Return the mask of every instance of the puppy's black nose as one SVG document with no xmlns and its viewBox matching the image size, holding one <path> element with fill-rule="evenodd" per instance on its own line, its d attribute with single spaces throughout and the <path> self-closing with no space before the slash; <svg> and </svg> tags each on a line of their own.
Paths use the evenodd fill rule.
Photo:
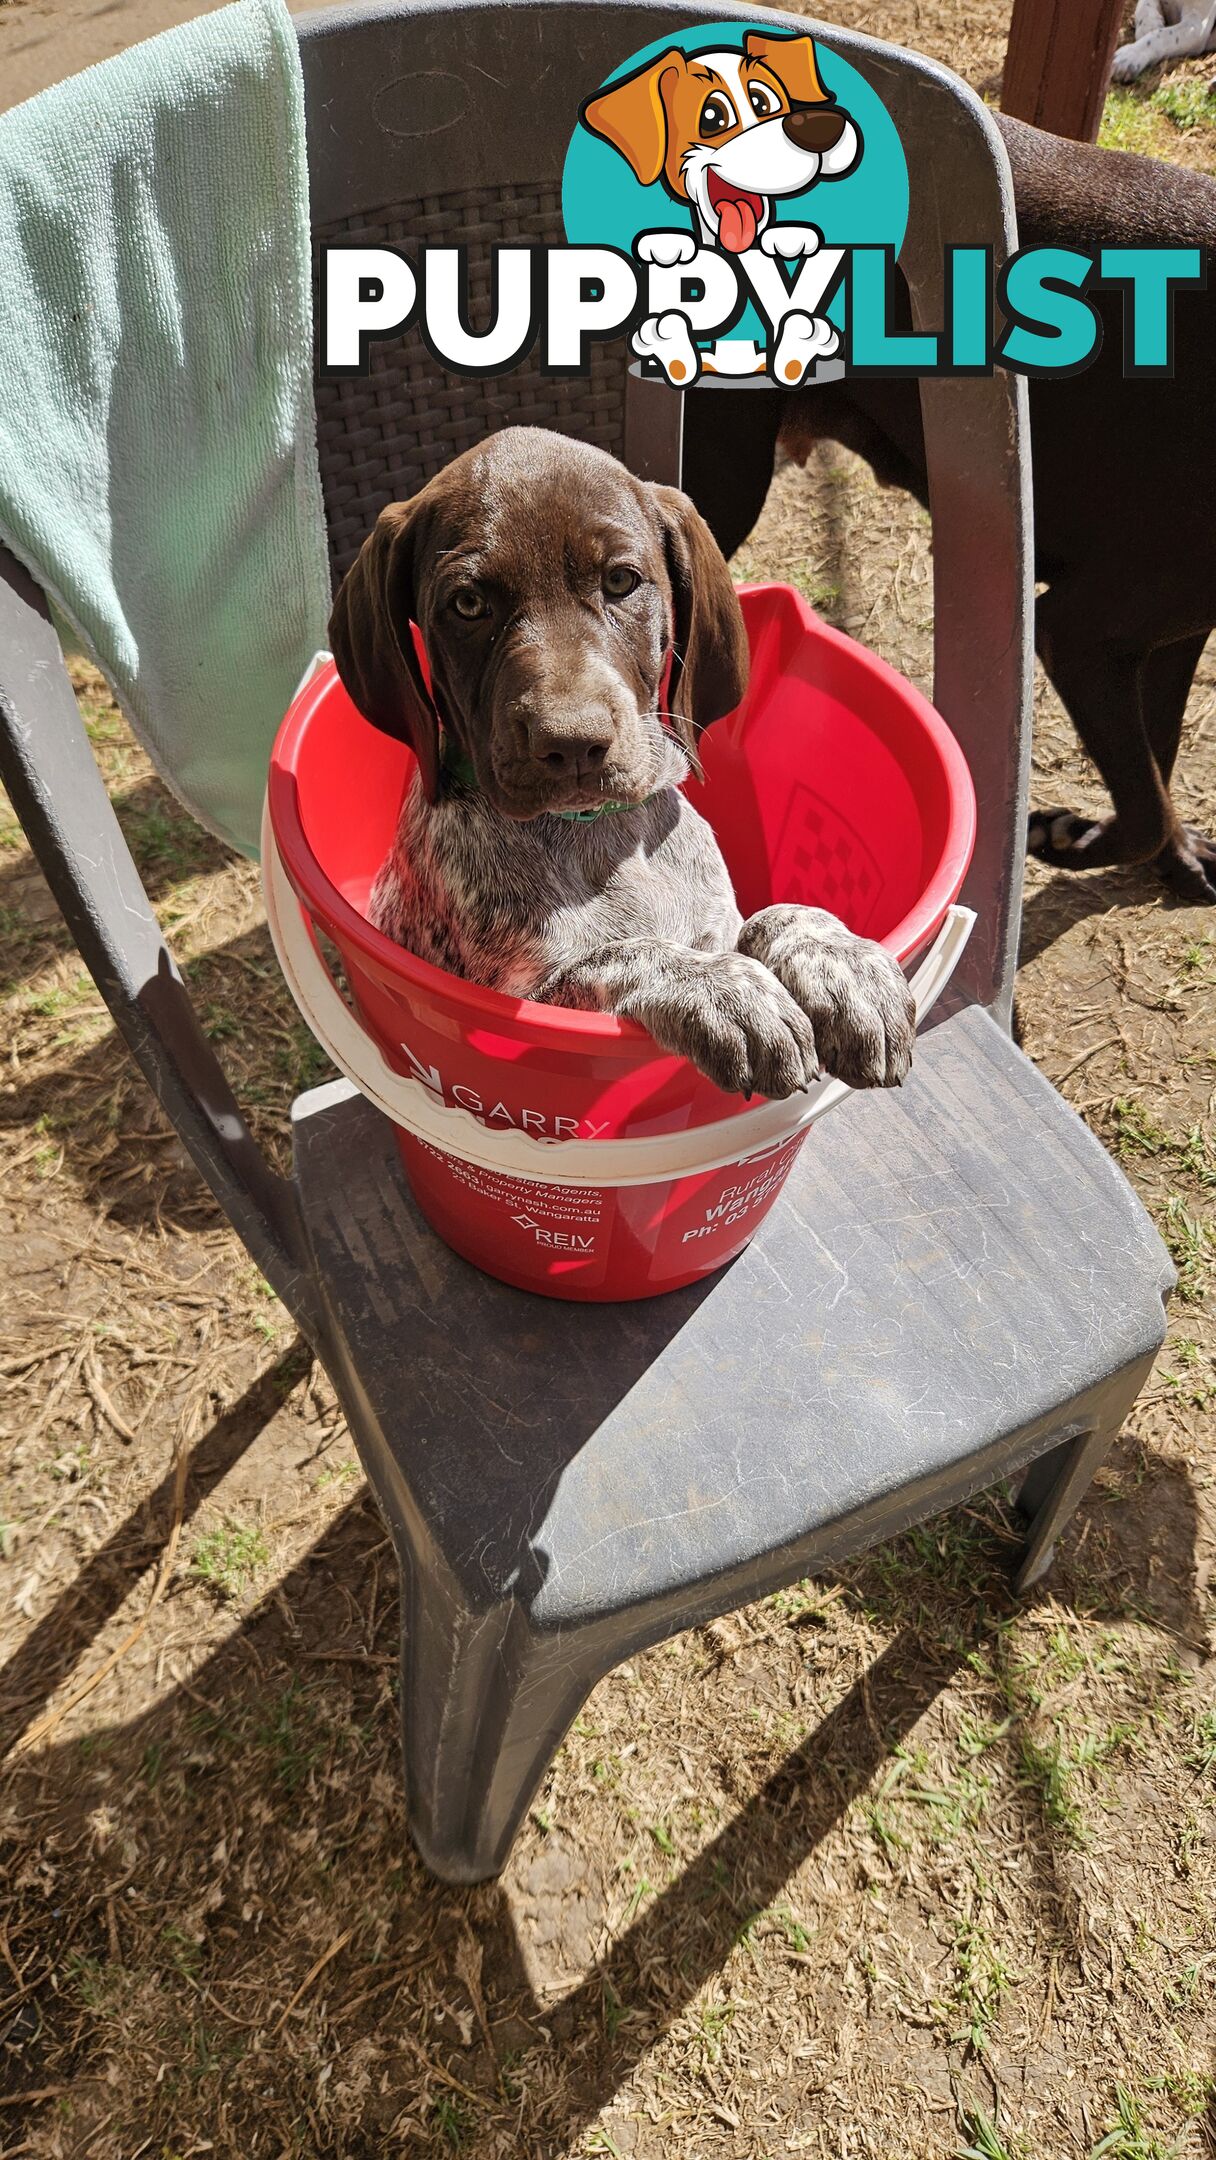
<svg viewBox="0 0 1216 2160">
<path fill-rule="evenodd" d="M 783 131 L 800 149 L 821 154 L 832 148 L 843 134 L 847 116 L 831 106 L 815 105 L 793 110 L 783 120 Z"/>
<path fill-rule="evenodd" d="M 590 715 L 580 715 L 567 724 L 545 719 L 534 719 L 527 728 L 529 749 L 533 759 L 555 778 L 582 777 L 595 772 L 602 766 L 613 740 L 613 728 L 606 716 L 602 721 Z"/>
</svg>

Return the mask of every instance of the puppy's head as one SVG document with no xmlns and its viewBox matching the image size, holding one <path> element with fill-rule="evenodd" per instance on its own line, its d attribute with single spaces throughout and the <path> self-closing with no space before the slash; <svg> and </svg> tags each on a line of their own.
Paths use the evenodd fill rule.
<svg viewBox="0 0 1216 2160">
<path fill-rule="evenodd" d="M 408 502 L 386 507 L 338 593 L 329 636 L 341 681 L 367 720 L 412 745 L 427 798 L 435 802 L 443 787 L 440 728 L 471 763 L 481 795 L 513 820 L 643 799 L 696 766 L 696 732 L 736 707 L 747 682 L 747 646 L 738 602 L 724 561 L 694 505 L 678 491 L 640 483 L 607 454 L 545 431 L 510 427 L 458 459 Z M 429 691 L 411 631 L 421 632 L 431 676 Z M 668 654 L 672 656 L 668 708 L 660 704 Z"/>
<path fill-rule="evenodd" d="M 584 124 L 620 152 L 644 186 L 661 178 L 669 194 L 694 206 L 707 230 L 727 252 L 743 253 L 769 220 L 769 199 L 802 193 L 821 179 L 841 178 L 857 164 L 862 142 L 855 123 L 822 86 L 813 39 L 807 35 L 771 36 L 754 32 L 746 34 L 741 51 L 722 50 L 689 57 L 675 47 L 643 69 L 589 99 L 581 111 Z"/>
</svg>

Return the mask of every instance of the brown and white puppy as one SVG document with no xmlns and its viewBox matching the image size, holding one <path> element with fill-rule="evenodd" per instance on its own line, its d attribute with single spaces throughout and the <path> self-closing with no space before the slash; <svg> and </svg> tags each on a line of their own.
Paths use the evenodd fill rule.
<svg viewBox="0 0 1216 2160">
<path fill-rule="evenodd" d="M 696 733 L 737 706 L 746 685 L 748 646 L 727 566 L 694 506 L 679 491 L 641 483 L 605 453 L 541 430 L 510 427 L 455 461 L 411 500 L 384 509 L 336 600 L 329 634 L 342 683 L 367 720 L 409 743 L 418 762 L 393 847 L 372 889 L 371 920 L 422 959 L 508 994 L 631 1017 L 726 1090 L 784 1098 L 828 1071 L 857 1087 L 898 1084 L 909 1067 L 916 1016 L 905 979 L 890 955 L 820 910 L 776 905 L 743 923 L 713 832 L 678 790 L 696 760 Z M 429 690 L 411 626 L 419 629 L 430 671 Z"/>
<path fill-rule="evenodd" d="M 839 178 L 853 169 L 862 153 L 859 133 L 849 114 L 837 105 L 821 83 L 813 40 L 807 35 L 771 36 L 749 31 L 738 50 L 725 49 L 689 56 L 676 48 L 586 101 L 581 114 L 584 125 L 618 149 L 644 186 L 660 180 L 671 198 L 694 208 L 702 241 L 739 255 L 754 245 L 771 221 L 773 198 L 802 194 L 822 178 Z"/>
<path fill-rule="evenodd" d="M 821 239 L 816 227 L 773 221 L 773 203 L 853 171 L 863 146 L 856 123 L 823 86 L 812 37 L 747 32 L 739 45 L 687 56 L 676 47 L 584 102 L 582 124 L 615 148 L 644 187 L 661 182 L 669 197 L 693 210 L 697 231 L 640 234 L 636 246 L 641 260 L 669 265 L 694 261 L 699 247 L 715 247 L 737 256 L 752 250 L 789 260 L 816 252 Z M 677 307 L 647 317 L 633 333 L 633 348 L 678 387 L 689 388 L 701 373 L 736 375 L 764 372 L 767 357 L 752 339 L 720 338 L 702 349 L 695 344 L 688 319 Z M 797 311 L 787 317 L 769 367 L 779 380 L 801 380 L 814 359 L 836 352 L 840 335 L 828 318 Z"/>
</svg>

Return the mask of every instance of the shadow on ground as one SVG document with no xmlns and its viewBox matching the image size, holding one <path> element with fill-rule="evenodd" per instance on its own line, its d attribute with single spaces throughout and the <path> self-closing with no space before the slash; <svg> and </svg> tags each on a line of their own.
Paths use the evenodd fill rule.
<svg viewBox="0 0 1216 2160">
<path fill-rule="evenodd" d="M 137 2080 L 124 2131 L 152 2140 L 179 2122 L 185 2097 L 200 2123 L 256 2121 L 281 2141 L 251 2150 L 371 2155 L 419 2088 L 485 2111 L 486 2127 L 511 2121 L 515 2069 L 538 2049 L 559 2049 L 564 2069 L 553 2099 L 516 2149 L 535 2160 L 559 2160 L 697 1994 L 968 1663 L 995 1659 L 1014 1608 L 993 1528 L 942 1534 L 951 1556 L 930 1606 L 893 1546 L 868 1556 L 842 1578 L 844 1592 L 889 1638 L 885 1649 L 692 1859 L 605 1941 L 604 1931 L 564 1993 L 535 1985 L 538 1940 L 560 1941 L 573 1890 L 608 1903 L 594 1860 L 558 1827 L 500 1884 L 450 1890 L 428 1878 L 410 1849 L 401 1800 L 393 1647 L 400 1618 L 392 1553 L 366 1492 L 201 1666 L 174 1678 L 142 1714 L 15 1763 L 12 1792 L 31 1844 L 23 1903 L 31 1936 L 54 1940 L 48 1967 L 6 2004 L 0 2034 L 16 2033 L 13 2088 L 71 2094 L 77 2151 L 88 2149 L 110 2098 L 95 2076 L 113 2026 L 127 2033 L 125 2077 Z M 1173 1637 L 1201 1627 L 1193 1597 L 1196 1508 L 1185 1473 L 1125 1440 L 1118 1456 L 1157 1506 L 1172 1565 L 1165 1581 L 1139 1509 L 1134 1540 L 1120 1538 L 1109 1495 L 1096 1493 L 1067 1544 L 1089 1543 L 1084 1599 L 1143 1617 Z M 170 1505 L 169 1478 L 107 1541 L 0 1676 L 8 1742 L 42 1697 L 88 1658 L 88 1638 L 118 1606 L 133 1568 L 149 1566 Z M 273 1415 L 307 1355 L 294 1343 L 194 1447 L 186 1503 L 191 1513 Z M 370 2029 L 391 2036 L 383 2096 L 360 2094 L 359 2124 L 332 2145 L 320 2127 L 300 2146 L 319 2062 L 347 2062 Z M 452 2012 L 430 1994 L 436 1966 L 467 1983 L 483 2044 L 462 2047 Z M 1040 1837 L 1039 1901 L 1047 1933 L 1069 1930 L 1070 1898 Z M 54 1865 L 35 1863 L 32 1824 L 53 1822 Z M 413 2149 L 440 2152 L 452 2145 L 450 2114 Z M 828 2025 L 848 2016 L 848 2002 L 824 1996 L 819 2013 Z M 1069 1552 L 1048 1589 L 1067 1605 Z M 938 1534 L 932 1525 L 910 1535 L 923 1554 Z"/>
</svg>

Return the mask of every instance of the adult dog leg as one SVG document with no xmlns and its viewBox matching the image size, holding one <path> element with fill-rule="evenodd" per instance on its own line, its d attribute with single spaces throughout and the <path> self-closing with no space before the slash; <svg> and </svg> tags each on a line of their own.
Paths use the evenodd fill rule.
<svg viewBox="0 0 1216 2160">
<path fill-rule="evenodd" d="M 1078 584 L 1053 587 L 1037 603 L 1037 645 L 1041 659 L 1111 797 L 1115 815 L 1093 821 L 1064 809 L 1033 810 L 1028 827 L 1028 852 L 1053 866 L 1076 870 L 1153 860 L 1175 837 L 1179 824 L 1149 740 L 1143 705 L 1143 674 L 1147 652 L 1120 651 L 1093 630 L 1105 596 Z"/>
<path fill-rule="evenodd" d="M 1112 67 L 1112 79 L 1118 82 L 1133 80 L 1163 60 L 1183 58 L 1210 50 L 1216 33 L 1216 7 L 1211 0 L 1182 0 L 1181 6 L 1167 13 L 1160 0 L 1141 0 L 1136 9 L 1134 42 L 1120 48 L 1115 55 Z"/>
<path fill-rule="evenodd" d="M 1147 733 L 1163 783 L 1169 786 L 1179 745 L 1186 704 L 1207 639 L 1203 632 L 1154 649 L 1145 662 L 1142 673 L 1142 704 Z M 1189 901 L 1210 903 L 1216 900 L 1216 842 L 1190 827 L 1181 824 L 1156 858 L 1156 867 L 1175 891 Z"/>
<path fill-rule="evenodd" d="M 1194 677 L 1207 642 L 1206 631 L 1157 647 L 1147 656 L 1142 673 L 1142 704 L 1147 733 L 1163 783 L 1169 786 L 1180 741 L 1183 720 Z"/>
</svg>

